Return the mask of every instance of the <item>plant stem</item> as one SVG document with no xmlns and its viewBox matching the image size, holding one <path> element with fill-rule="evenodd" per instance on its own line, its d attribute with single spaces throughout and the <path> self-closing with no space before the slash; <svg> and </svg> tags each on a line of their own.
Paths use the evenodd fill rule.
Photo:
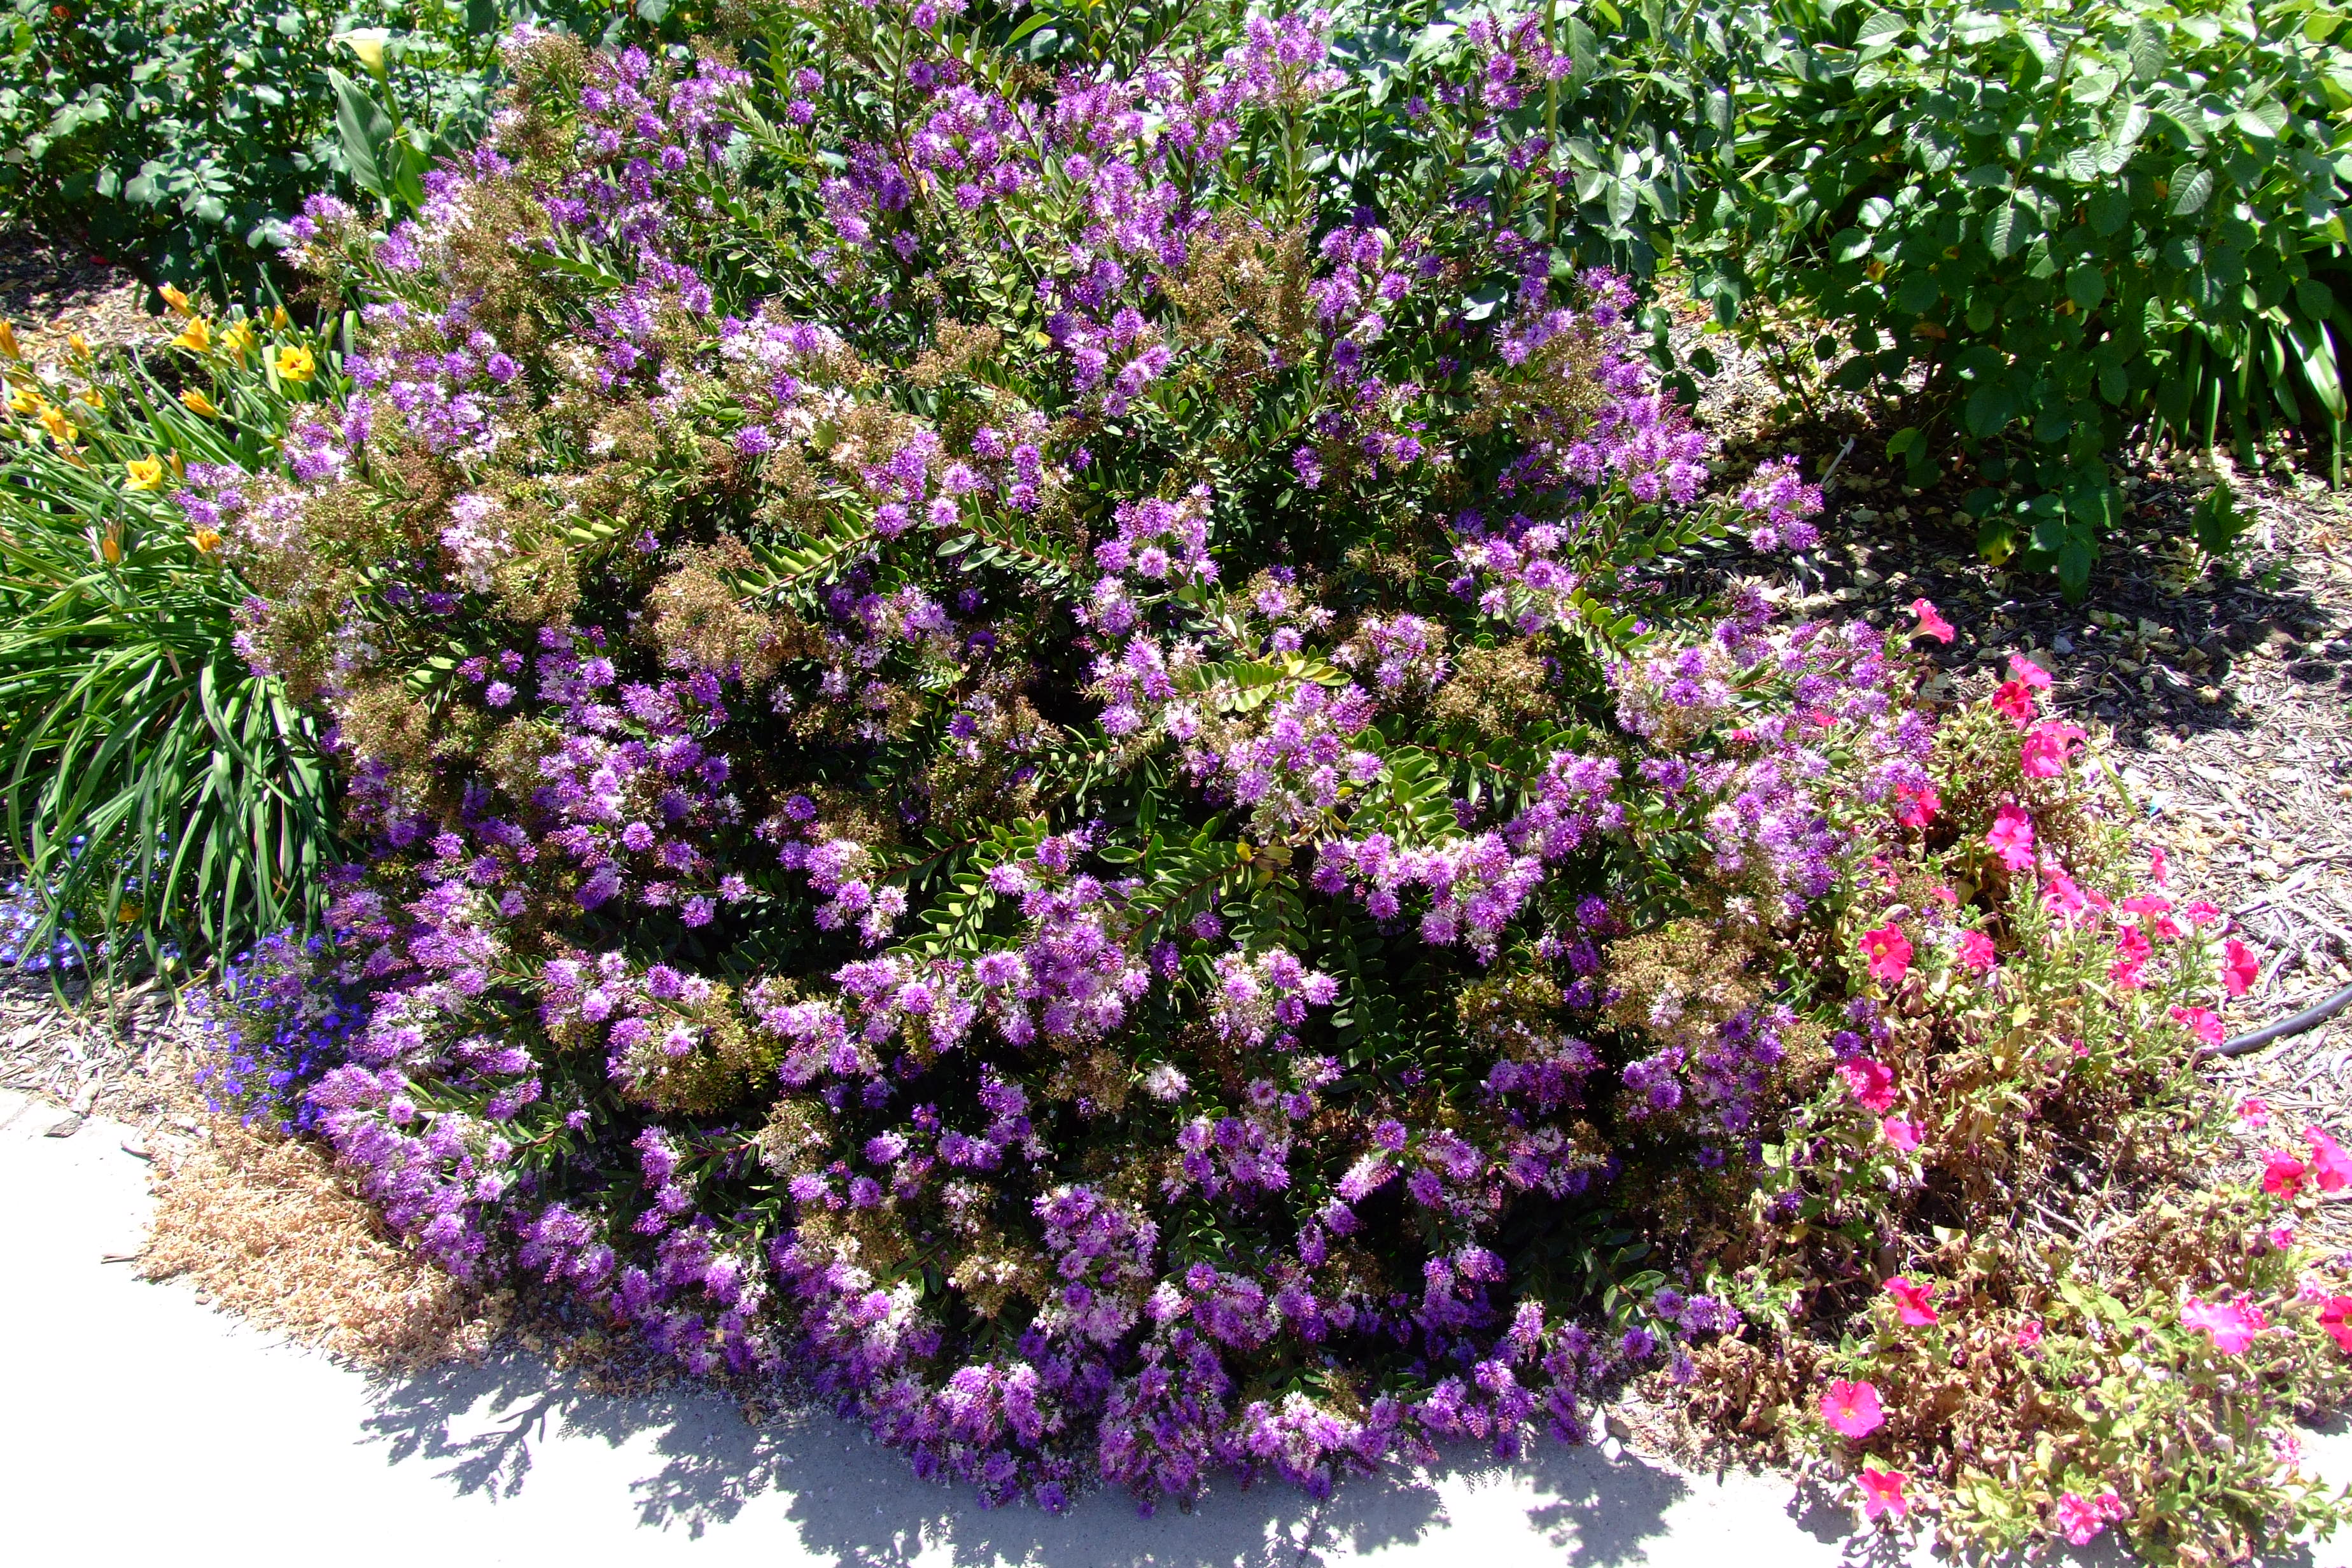
<svg viewBox="0 0 2352 1568">
<path fill-rule="evenodd" d="M 1555 250 L 1559 245 L 1558 205 L 1559 112 L 1559 87 L 1551 58 L 1557 54 L 1556 26 L 1556 0 L 1546 0 L 1543 23 L 1547 57 L 1547 93 L 1545 167 L 1547 182 L 1547 240 Z"/>
</svg>

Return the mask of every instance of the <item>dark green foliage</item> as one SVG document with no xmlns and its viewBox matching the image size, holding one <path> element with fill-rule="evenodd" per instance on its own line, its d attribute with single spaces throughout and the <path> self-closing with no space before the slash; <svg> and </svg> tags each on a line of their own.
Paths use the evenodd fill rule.
<svg viewBox="0 0 2352 1568">
<path fill-rule="evenodd" d="M 206 288 L 221 300 L 241 296 L 270 275 L 285 221 L 314 193 L 390 199 L 413 207 L 431 161 L 464 150 L 482 130 L 499 76 L 500 35 L 526 17 L 590 34 L 660 31 L 609 0 L 369 0 L 348 5 L 328 0 L 4 0 L 0 21 L 0 215 L 70 239 L 154 282 Z M 378 74 L 338 34 L 371 27 L 391 32 Z M 704 16 L 647 5 L 679 37 Z"/>
<path fill-rule="evenodd" d="M 2242 462 L 2263 437 L 2299 426 L 2340 459 L 2345 333 L 2352 330 L 2343 203 L 2352 181 L 2352 50 L 2336 39 L 2344 18 L 2309 4 L 2129 4 L 2089 7 L 2032 5 L 2000 9 L 1790 4 L 1727 13 L 1721 37 L 1738 64 L 1738 143 L 1680 240 L 1695 289 L 1728 329 L 1767 333 L 1767 308 L 1817 324 L 1818 341 L 1779 352 L 1816 357 L 1849 390 L 1919 388 L 1920 420 L 1888 445 L 1919 485 L 1972 459 L 1985 482 L 1970 499 L 1989 554 L 2019 552 L 2081 593 L 2117 505 L 2102 458 L 2136 433 L 2237 447 Z"/>
</svg>

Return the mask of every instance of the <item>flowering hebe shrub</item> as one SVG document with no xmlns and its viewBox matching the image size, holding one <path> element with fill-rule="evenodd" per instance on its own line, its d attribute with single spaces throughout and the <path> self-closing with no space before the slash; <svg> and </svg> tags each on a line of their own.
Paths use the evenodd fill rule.
<svg viewBox="0 0 2352 1568">
<path fill-rule="evenodd" d="M 1538 1429 L 1580 1435 L 1594 1391 L 1649 1373 L 1696 1388 L 1704 1365 L 1798 1331 L 1778 1268 L 1833 1259 L 1837 1292 L 1910 1217 L 1893 1173 L 1969 1137 L 1932 1119 L 1950 1087 L 1919 1058 L 1958 1047 L 1912 1020 L 2013 1005 L 1980 965 L 2079 965 L 2095 837 L 2073 808 L 2070 738 L 1940 743 L 1896 646 L 1867 624 L 1778 623 L 1761 589 L 1697 595 L 1689 551 L 1727 531 L 1803 549 L 1821 500 L 1788 462 L 1717 490 L 1704 441 L 1643 367 L 1622 279 L 1559 268 L 1525 157 L 1558 58 L 1529 24 L 1475 25 L 1378 98 L 1333 64 L 1322 13 L 1254 18 L 1229 41 L 1176 34 L 1132 67 L 1074 52 L 1042 68 L 996 50 L 1011 22 L 929 5 L 809 6 L 757 79 L 724 59 L 593 56 L 561 39 L 517 36 L 518 99 L 413 222 L 375 233 L 328 201 L 306 216 L 310 261 L 366 303 L 344 405 L 289 438 L 285 474 L 209 474 L 188 490 L 249 583 L 249 657 L 331 709 L 369 863 L 339 891 L 332 983 L 367 992 L 368 1017 L 307 1103 L 389 1221 L 456 1271 L 509 1270 L 578 1295 L 696 1370 L 796 1371 L 932 1471 L 1056 1507 L 1087 1479 L 1187 1499 L 1219 1468 L 1309 1486 L 1463 1437 L 1513 1454 Z M 2135 914 L 2132 981 L 2041 1090 L 2082 1115 L 2134 1100 L 2212 982 L 2206 950 Z M 1946 853 L 1979 867 L 1968 896 L 1883 895 Z"/>
</svg>

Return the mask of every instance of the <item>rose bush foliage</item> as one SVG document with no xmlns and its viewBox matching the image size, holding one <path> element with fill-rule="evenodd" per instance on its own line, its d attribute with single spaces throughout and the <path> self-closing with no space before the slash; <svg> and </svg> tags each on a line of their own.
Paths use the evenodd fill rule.
<svg viewBox="0 0 2352 1568">
<path fill-rule="evenodd" d="M 1933 1213 L 1997 1239 L 2009 1185 L 2046 1180 L 2075 1131 L 2153 1119 L 2152 1181 L 2212 1133 L 2168 1064 L 2212 1017 L 2217 939 L 2119 875 L 2070 729 L 2041 718 L 2032 673 L 1952 724 L 1916 706 L 1902 640 L 1867 624 L 1782 623 L 1756 582 L 1710 590 L 1738 550 L 1809 548 L 1819 498 L 1788 460 L 1727 484 L 1633 343 L 1626 284 L 1559 264 L 1524 149 L 1560 75 L 1535 20 L 1478 22 L 1378 96 L 1333 61 L 1323 13 L 1179 27 L 1148 47 L 1017 54 L 1018 18 L 929 5 L 806 7 L 754 73 L 719 55 L 604 55 L 525 32 L 509 46 L 520 86 L 483 144 L 387 232 L 322 199 L 301 220 L 305 258 L 362 318 L 272 469 L 192 467 L 177 501 L 250 589 L 241 643 L 256 668 L 327 710 L 365 858 L 339 886 L 331 962 L 281 945 L 241 973 L 281 1010 L 238 1025 L 232 1079 L 277 1087 L 270 1047 L 329 1016 L 347 1058 L 310 1087 L 303 1109 L 396 1228 L 457 1272 L 513 1274 L 574 1295 L 698 1372 L 799 1373 L 930 1472 L 1058 1507 L 1085 1480 L 1186 1500 L 1219 1468 L 1307 1485 L 1467 1437 L 1512 1454 L 1538 1429 L 1580 1435 L 1595 1394 L 1637 1375 L 1863 1472 L 1873 1517 L 1907 1512 L 1906 1478 L 1968 1496 L 1935 1354 L 1868 1327 L 1884 1256 L 1911 1257 L 1914 1315 L 1976 1255 L 1922 1245 Z M 2002 1542 L 2137 1511 L 2143 1537 L 2262 1535 L 2326 1514 L 2267 1465 L 2208 1496 L 2088 1447 L 2074 1384 L 2001 1408 L 2005 1444 L 2054 1435 L 2022 1512 L 1951 1511 Z M 2209 1310 L 2261 1311 L 2284 1356 L 2261 1401 L 2185 1382 L 2179 1415 L 2254 1437 L 2330 1372 L 2322 1304 L 2284 1242 L 2252 1254 L 2203 1234 L 2145 1280 Z M 1968 1278 L 1973 1329 L 2035 1312 L 2073 1345 L 2046 1258 Z"/>
</svg>

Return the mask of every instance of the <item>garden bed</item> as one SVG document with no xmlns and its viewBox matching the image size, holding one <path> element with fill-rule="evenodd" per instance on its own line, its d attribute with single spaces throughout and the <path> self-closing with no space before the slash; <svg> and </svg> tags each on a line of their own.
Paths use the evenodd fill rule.
<svg viewBox="0 0 2352 1568">
<path fill-rule="evenodd" d="M 2347 1387 L 2352 1300 L 2333 1194 L 2352 1178 L 2298 1057 L 2275 1104 L 2197 1082 L 2195 1045 L 2344 973 L 2327 792 L 2343 785 L 2341 714 L 2299 722 L 2342 621 L 2336 515 L 2290 485 L 2246 482 L 2258 528 L 2235 575 L 2176 538 L 2225 539 L 2239 516 L 2188 472 L 2095 461 L 2147 366 L 2096 363 L 2028 310 L 2053 273 L 2010 267 L 2027 209 L 2006 205 L 1901 286 L 1911 316 L 1973 287 L 1968 407 L 1975 436 L 1997 435 L 2044 374 L 2075 388 L 2032 422 L 2068 459 L 1951 447 L 1828 396 L 1758 426 L 1739 367 L 1705 400 L 1719 441 L 1658 396 L 1624 278 L 1556 268 L 1563 180 L 1519 177 L 1554 150 L 1530 105 L 1591 68 L 1528 17 L 1425 36 L 1407 99 L 1317 11 L 1178 45 L 1184 69 L 1122 66 L 1123 35 L 1045 40 L 1111 75 L 1034 73 L 928 4 L 882 22 L 845 5 L 786 23 L 752 74 L 726 52 L 611 50 L 519 31 L 512 105 L 468 157 L 398 193 L 390 226 L 323 195 L 288 227 L 325 317 L 207 307 L 180 293 L 154 360 L 13 372 L 16 679 L 46 718 L 10 737 L 51 779 L 24 853 L 105 958 L 230 952 L 189 1079 L 213 1102 L 330 1143 L 365 1206 L 340 1203 L 311 1147 L 187 1124 L 154 1260 L 216 1280 L 324 1274 L 293 1324 L 393 1361 L 481 1341 L 506 1298 L 727 1379 L 794 1378 L 934 1473 L 1057 1510 L 1098 1479 L 1183 1504 L 1217 1473 L 1331 1484 L 1471 1437 L 1510 1458 L 1630 1389 L 1736 1453 L 1790 1465 L 1881 1519 L 2000 1552 L 2117 1530 L 2158 1554 L 2230 1559 L 2344 1515 L 2294 1473 L 2289 1423 Z M 354 1343 L 331 1299 L 426 1264 L 485 1295 L 393 1279 L 426 1331 Z M 18 1068 L 80 1101 L 163 1089 L 154 1060 L 43 1059 L 28 1041 Z M 2126 563 L 2086 605 L 1972 562 L 1959 510 L 2078 588 L 2101 554 Z M 1925 248 L 1838 238 L 1860 293 Z M 1863 325 L 1859 387 L 1922 367 Z M 2095 258 L 2068 272 L 2059 319 L 2096 308 L 2109 285 Z M 1968 462 L 2011 481 L 1955 496 L 1906 487 Z M 2103 44 L 2137 81 L 2170 68 L 2139 33 Z M 108 820 L 69 804 L 68 780 L 137 808 Z M 1344 195 L 1314 160 L 1357 145 Z"/>
</svg>

